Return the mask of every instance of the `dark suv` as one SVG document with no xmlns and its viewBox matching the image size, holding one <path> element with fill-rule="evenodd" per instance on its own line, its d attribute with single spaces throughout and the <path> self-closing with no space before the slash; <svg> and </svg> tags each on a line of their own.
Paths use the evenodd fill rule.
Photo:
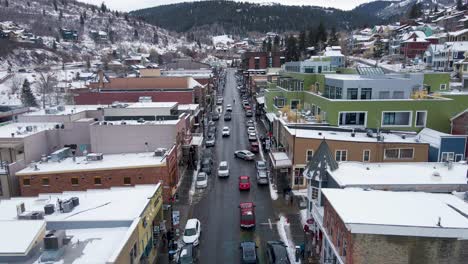
<svg viewBox="0 0 468 264">
<path fill-rule="evenodd" d="M 257 257 L 256 250 L 257 246 L 256 246 L 255 242 L 254 242 L 246 241 L 248 242 L 243 242 L 240 244 L 241 254 L 241 263 L 246 264 L 256 264 L 257 262 Z"/>
<path fill-rule="evenodd" d="M 289 259 L 287 251 L 286 246 L 283 242 L 279 241 L 268 241 L 267 244 L 267 263 L 270 264 L 289 264 L 291 263 Z"/>
<path fill-rule="evenodd" d="M 190 244 L 186 245 L 184 245 L 180 250 L 180 251 L 179 255 L 177 264 L 193 264 L 196 262 L 196 258 L 195 251 L 192 245 Z"/>
</svg>

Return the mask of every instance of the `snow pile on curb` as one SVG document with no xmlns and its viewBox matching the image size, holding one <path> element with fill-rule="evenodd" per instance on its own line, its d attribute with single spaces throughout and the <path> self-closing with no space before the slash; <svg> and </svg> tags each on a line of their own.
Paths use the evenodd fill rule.
<svg viewBox="0 0 468 264">
<path fill-rule="evenodd" d="M 301 262 L 302 261 L 296 262 L 295 259 L 295 245 L 291 238 L 290 230 L 289 228 L 290 224 L 286 222 L 288 221 L 285 219 L 287 218 L 282 215 L 280 215 L 280 219 L 277 223 L 278 232 L 281 239 L 281 241 L 283 241 L 287 247 L 288 256 L 289 256 L 291 263 L 300 264 Z"/>
<path fill-rule="evenodd" d="M 306 225 L 307 223 L 307 209 L 302 209 L 304 210 L 300 210 L 300 217 L 302 226 Z"/>
<path fill-rule="evenodd" d="M 196 178 L 200 169 L 200 165 L 198 162 L 197 167 L 197 169 L 193 172 L 192 181 L 191 187 L 189 193 L 189 204 L 192 204 L 193 196 L 195 193 L 196 182 Z"/>
<path fill-rule="evenodd" d="M 275 190 L 270 180 L 269 182 L 269 186 L 270 194 L 272 200 L 277 200 L 278 198 L 278 194 L 276 188 Z"/>
</svg>

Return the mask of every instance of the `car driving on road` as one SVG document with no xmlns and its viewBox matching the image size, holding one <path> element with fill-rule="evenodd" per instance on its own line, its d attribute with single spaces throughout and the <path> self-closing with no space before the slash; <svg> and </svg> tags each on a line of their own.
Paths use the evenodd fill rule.
<svg viewBox="0 0 468 264">
<path fill-rule="evenodd" d="M 255 207 L 254 203 L 250 202 L 243 202 L 245 203 L 240 203 L 239 207 L 240 209 L 240 226 L 243 228 L 251 228 L 255 226 L 255 213 L 254 209 Z"/>
<path fill-rule="evenodd" d="M 230 135 L 230 131 L 229 127 L 225 126 L 224 128 L 223 126 L 222 132 L 222 136 L 225 137 L 229 137 Z"/>
<path fill-rule="evenodd" d="M 256 133 L 249 133 L 248 138 L 249 141 L 256 141 L 257 140 L 257 136 Z"/>
<path fill-rule="evenodd" d="M 228 112 L 232 112 L 233 108 L 232 110 L 232 105 L 231 104 L 227 104 L 225 109 L 227 113 Z"/>
<path fill-rule="evenodd" d="M 245 176 L 239 176 L 239 190 L 250 190 L 250 178 L 251 177 L 243 175 Z"/>
<path fill-rule="evenodd" d="M 267 170 L 266 162 L 264 161 L 256 161 L 256 165 L 255 165 L 257 170 Z"/>
<path fill-rule="evenodd" d="M 222 161 L 219 163 L 218 172 L 218 177 L 228 177 L 229 175 L 229 166 L 227 161 Z"/>
<path fill-rule="evenodd" d="M 255 154 L 247 150 L 238 150 L 234 152 L 235 157 L 250 161 L 255 159 Z"/>
<path fill-rule="evenodd" d="M 257 251 L 256 253 L 257 247 L 254 241 L 246 241 L 240 243 L 241 255 L 241 263 L 244 264 L 256 264 L 257 262 Z"/>
<path fill-rule="evenodd" d="M 224 115 L 224 120 L 226 121 L 230 121 L 232 118 L 231 112 L 226 112 Z"/>
</svg>

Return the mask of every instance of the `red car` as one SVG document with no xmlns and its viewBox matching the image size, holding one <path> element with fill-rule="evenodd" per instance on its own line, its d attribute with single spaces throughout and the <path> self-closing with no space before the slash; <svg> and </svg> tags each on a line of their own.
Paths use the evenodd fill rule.
<svg viewBox="0 0 468 264">
<path fill-rule="evenodd" d="M 259 146 L 258 142 L 251 142 L 250 147 L 250 151 L 253 153 L 258 153 L 259 151 Z"/>
<path fill-rule="evenodd" d="M 250 190 L 250 177 L 248 176 L 239 176 L 239 190 Z"/>
<path fill-rule="evenodd" d="M 239 207 L 240 209 L 240 226 L 243 228 L 250 228 L 255 227 L 255 216 L 254 207 L 255 207 L 254 203 L 250 202 L 246 202 L 244 203 L 240 203 Z"/>
</svg>

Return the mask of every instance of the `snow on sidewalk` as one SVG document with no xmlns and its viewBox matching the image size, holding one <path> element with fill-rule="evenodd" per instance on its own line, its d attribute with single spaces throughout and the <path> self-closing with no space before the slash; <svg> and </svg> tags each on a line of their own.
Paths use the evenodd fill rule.
<svg viewBox="0 0 468 264">
<path fill-rule="evenodd" d="M 269 186 L 270 196 L 272 200 L 276 200 L 278 199 L 278 195 L 277 191 L 273 186 L 273 185 L 270 178 L 268 182 Z M 262 161 L 266 161 L 265 158 L 263 151 L 262 145 L 260 141 L 257 138 L 257 141 L 259 145 L 259 151 L 262 158 Z M 255 121 L 255 125 L 257 126 L 258 122 Z M 258 134 L 258 130 L 256 130 L 257 132 Z"/>
<path fill-rule="evenodd" d="M 282 215 L 280 215 L 280 219 L 277 223 L 277 227 L 279 235 L 281 239 L 281 241 L 283 241 L 287 247 L 287 251 L 291 262 L 292 263 L 300 264 L 301 263 L 300 259 L 297 263 L 295 260 L 295 245 L 292 239 L 290 228 L 290 224 L 288 223 L 286 218 Z"/>
</svg>

